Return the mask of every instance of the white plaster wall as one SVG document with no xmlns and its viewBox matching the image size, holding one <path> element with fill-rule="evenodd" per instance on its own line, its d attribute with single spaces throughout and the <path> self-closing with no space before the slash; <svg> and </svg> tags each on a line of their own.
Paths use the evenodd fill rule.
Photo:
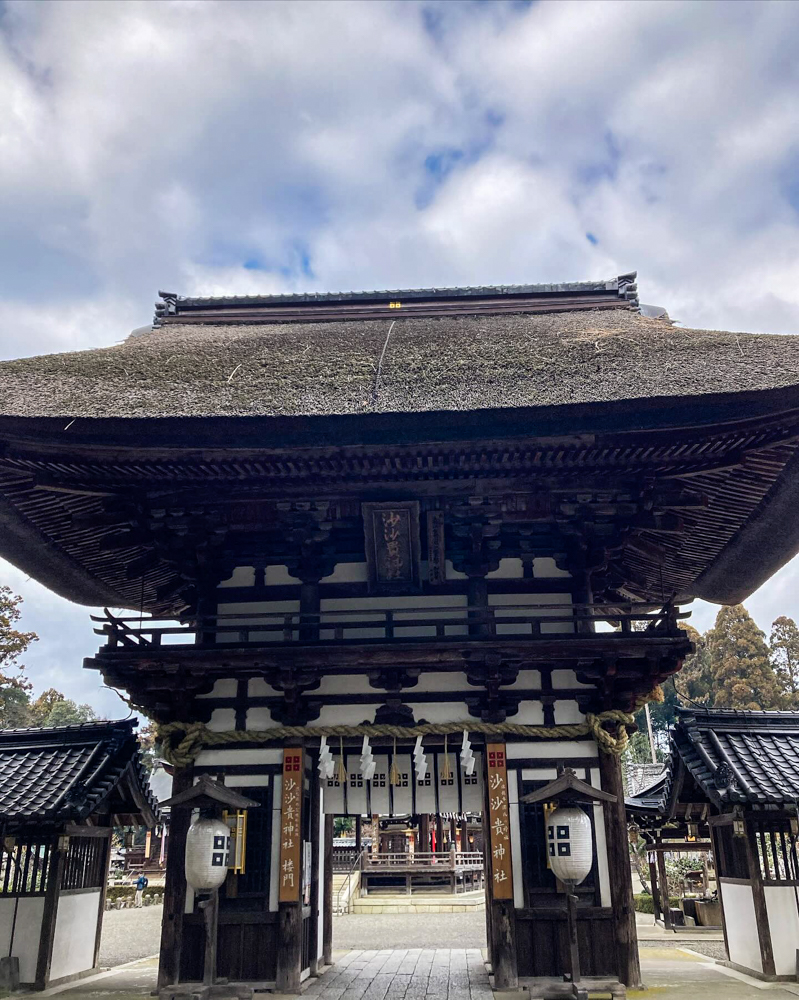
<svg viewBox="0 0 799 1000">
<path fill-rule="evenodd" d="M 14 929 L 13 944 L 11 938 L 16 899 L 7 897 L 0 899 L 0 955 L 8 957 L 11 946 L 11 956 L 19 959 L 21 983 L 31 984 L 35 980 L 42 921 L 45 900 L 43 896 L 19 898 Z"/>
<path fill-rule="evenodd" d="M 748 885 L 740 885 L 723 882 L 721 888 L 730 962 L 758 972 L 763 971 L 754 905 L 752 888 Z"/>
<path fill-rule="evenodd" d="M 587 683 L 581 682 L 577 679 L 575 671 L 563 669 L 552 670 L 552 680 L 553 688 L 557 689 L 580 688 L 592 688 L 593 685 Z"/>
<path fill-rule="evenodd" d="M 424 617 L 424 609 L 436 609 L 435 618 L 446 618 L 450 607 L 454 618 L 462 617 L 462 609 L 467 606 L 466 595 L 412 595 L 408 596 L 385 596 L 350 598 L 329 598 L 321 600 L 320 607 L 323 623 L 330 622 L 330 629 L 321 629 L 321 638 L 333 638 L 333 626 L 342 625 L 348 620 L 362 622 L 372 621 L 370 611 L 374 613 L 375 628 L 344 629 L 344 638 L 380 638 L 384 636 L 384 619 L 382 611 L 389 610 L 394 611 L 394 633 L 396 638 L 436 637 L 436 625 L 411 627 L 402 625 L 403 618 L 412 619 Z M 466 634 L 466 626 L 454 625 L 446 628 L 447 635 Z M 325 617 L 326 612 L 337 612 Z"/>
<path fill-rule="evenodd" d="M 506 752 L 508 760 L 514 759 L 546 756 L 550 758 L 563 759 L 578 757 L 594 757 L 598 755 L 598 749 L 596 743 L 592 740 L 582 740 L 578 741 L 557 741 L 542 743 L 538 741 L 522 743 L 507 743 Z"/>
<path fill-rule="evenodd" d="M 367 567 L 366 562 L 359 562 L 355 563 L 338 563 L 335 567 L 333 573 L 321 579 L 320 583 L 346 583 L 367 582 L 368 578 Z"/>
<path fill-rule="evenodd" d="M 232 574 L 227 580 L 223 581 L 218 584 L 218 588 L 245 587 L 254 587 L 255 583 L 255 567 L 243 566 L 235 568 Z"/>
<path fill-rule="evenodd" d="M 796 971 L 796 952 L 799 947 L 799 906 L 793 886 L 769 886 L 764 888 L 765 897 L 776 975 L 794 975 Z M 726 885 L 724 890 L 726 902 Z"/>
<path fill-rule="evenodd" d="M 504 558 L 500 560 L 497 570 L 490 572 L 486 575 L 486 579 L 519 579 L 523 578 L 523 564 L 521 558 Z"/>
<path fill-rule="evenodd" d="M 67 895 L 61 895 L 58 906 L 51 964 L 50 979 L 55 980 L 89 970 L 93 967 L 94 951 L 98 912 L 101 894 L 100 888 L 89 892 L 83 892 Z"/>
<path fill-rule="evenodd" d="M 574 724 L 583 722 L 585 718 L 584 714 L 581 712 L 577 703 L 572 700 L 555 700 L 554 706 L 555 725 L 561 725 Z"/>
<path fill-rule="evenodd" d="M 237 681 L 233 678 L 225 678 L 216 681 L 211 691 L 205 694 L 200 694 L 196 696 L 199 699 L 210 699 L 236 697 L 237 693 Z"/>
<path fill-rule="evenodd" d="M 520 810 L 518 798 L 518 781 L 517 772 L 509 771 L 507 775 L 510 835 L 514 906 L 518 908 L 524 908 L 524 897 L 522 871 L 521 834 L 520 825 Z"/>
<path fill-rule="evenodd" d="M 523 725 L 543 725 L 544 721 L 543 706 L 540 701 L 532 700 L 524 700 L 519 703 L 518 712 L 507 720 L 513 723 Z"/>
<path fill-rule="evenodd" d="M 251 748 L 249 749 L 234 749 L 202 750 L 199 754 L 196 761 L 197 765 L 217 765 L 221 766 L 239 764 L 283 764 L 283 749 L 269 748 L 259 749 Z"/>
<path fill-rule="evenodd" d="M 503 690 L 510 690 L 515 688 L 526 689 L 539 689 L 541 686 L 541 672 L 537 670 L 523 669 L 519 671 L 515 681 L 506 687 L 503 686 Z"/>
<path fill-rule="evenodd" d="M 541 578 L 560 579 L 571 578 L 571 574 L 567 571 L 562 570 L 558 568 L 553 558 L 549 557 L 534 558 L 533 572 L 535 578 Z"/>
<path fill-rule="evenodd" d="M 235 709 L 229 708 L 213 709 L 208 725 L 209 730 L 217 732 L 231 731 L 236 728 L 235 721 Z"/>
</svg>

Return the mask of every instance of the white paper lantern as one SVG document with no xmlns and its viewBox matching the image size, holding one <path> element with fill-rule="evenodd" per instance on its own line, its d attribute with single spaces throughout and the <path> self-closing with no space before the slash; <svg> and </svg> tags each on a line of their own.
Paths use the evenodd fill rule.
<svg viewBox="0 0 799 1000">
<path fill-rule="evenodd" d="M 583 881 L 591 871 L 593 860 L 593 842 L 590 818 L 584 810 L 575 806 L 556 808 L 549 816 L 547 823 L 547 839 L 550 867 L 557 878 L 564 882 L 577 884 Z"/>
<path fill-rule="evenodd" d="M 219 819 L 198 819 L 189 828 L 186 839 L 185 856 L 185 872 L 188 885 L 198 891 L 209 891 L 220 887 L 227 877 L 231 840 L 229 827 Z"/>
</svg>

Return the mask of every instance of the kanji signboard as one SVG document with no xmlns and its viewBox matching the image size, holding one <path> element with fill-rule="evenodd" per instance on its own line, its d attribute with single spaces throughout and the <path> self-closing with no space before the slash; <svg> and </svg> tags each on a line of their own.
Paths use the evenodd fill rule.
<svg viewBox="0 0 799 1000">
<path fill-rule="evenodd" d="M 513 899 L 513 890 L 506 757 L 504 744 L 486 744 L 487 766 L 487 791 L 490 838 L 491 862 L 490 866 L 494 899 Z"/>
<path fill-rule="evenodd" d="M 302 881 L 302 834 L 301 813 L 303 789 L 303 750 L 295 748 L 285 748 L 284 755 L 281 813 L 280 869 L 279 902 L 296 902 L 300 900 Z"/>
</svg>

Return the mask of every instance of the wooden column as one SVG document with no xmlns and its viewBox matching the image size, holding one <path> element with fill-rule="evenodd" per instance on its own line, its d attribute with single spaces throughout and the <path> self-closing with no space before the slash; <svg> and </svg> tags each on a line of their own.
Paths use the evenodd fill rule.
<svg viewBox="0 0 799 1000">
<path fill-rule="evenodd" d="M 61 884 L 63 876 L 67 848 L 59 846 L 66 839 L 58 836 L 54 838 L 48 869 L 40 936 L 35 979 L 35 989 L 40 990 L 46 989 L 49 979 Z"/>
<path fill-rule="evenodd" d="M 437 815 L 435 820 L 436 826 L 436 852 L 444 851 L 443 838 L 443 821 L 441 816 Z"/>
<path fill-rule="evenodd" d="M 470 849 L 468 833 L 468 820 L 464 818 L 460 824 L 461 851 L 468 852 Z"/>
<path fill-rule="evenodd" d="M 332 965 L 333 919 L 333 850 L 334 828 L 334 816 L 325 814 L 324 821 L 323 874 L 324 881 L 323 898 L 324 919 L 323 924 L 323 961 L 325 965 Z"/>
<path fill-rule="evenodd" d="M 173 809 L 170 820 L 168 850 L 164 894 L 159 966 L 157 986 L 160 990 L 179 981 L 183 926 L 183 917 L 186 899 L 185 860 L 186 835 L 191 822 L 191 809 Z M 172 785 L 172 795 L 177 794 L 191 788 L 193 781 L 193 767 L 175 769 Z"/>
<path fill-rule="evenodd" d="M 716 820 L 726 818 L 724 817 L 710 817 L 708 822 L 710 833 L 714 863 L 714 868 L 718 898 L 720 904 L 722 917 L 722 927 L 725 949 L 728 959 L 730 954 L 727 930 L 727 922 L 725 916 L 722 879 L 723 864 L 719 847 L 719 841 Z"/>
<path fill-rule="evenodd" d="M 418 850 L 425 853 L 430 851 L 430 839 L 429 814 L 422 814 L 419 818 L 419 843 Z"/>
<path fill-rule="evenodd" d="M 638 987 L 641 981 L 635 918 L 624 793 L 620 761 L 617 756 L 599 752 L 599 765 L 602 789 L 616 796 L 616 803 L 604 803 L 604 812 L 614 934 L 618 961 L 618 972 L 621 982 L 629 987 Z"/>
<path fill-rule="evenodd" d="M 763 972 L 764 976 L 774 976 L 776 972 L 768 915 L 756 841 L 756 832 L 751 817 L 746 817 L 746 852 L 748 860 L 754 908 Z"/>
<path fill-rule="evenodd" d="M 302 965 L 302 829 L 303 825 L 302 810 L 305 769 L 303 747 L 284 747 L 283 784 L 281 806 L 281 839 L 278 906 L 278 931 L 276 973 L 276 990 L 283 993 L 300 993 Z"/>
<path fill-rule="evenodd" d="M 486 908 L 491 911 L 488 926 L 490 937 L 490 954 L 495 990 L 518 989 L 515 911 L 513 887 L 505 743 L 486 743 L 484 759 L 485 814 L 489 819 L 485 847 L 487 865 Z"/>
<path fill-rule="evenodd" d="M 665 856 L 663 851 L 657 851 L 656 854 L 657 867 L 661 891 L 661 904 L 664 926 L 667 931 L 673 930 L 670 900 L 670 895 L 665 864 Z"/>
<path fill-rule="evenodd" d="M 100 895 L 93 961 L 93 969 L 98 966 L 99 955 L 108 886 L 108 877 L 110 865 L 112 830 L 111 826 L 112 816 L 103 816 L 100 820 L 101 827 L 107 828 L 107 832 L 104 836 L 104 856 L 102 864 L 102 883 Z"/>
<path fill-rule="evenodd" d="M 655 921 L 661 918 L 662 914 L 660 895 L 660 891 L 658 883 L 658 876 L 656 862 L 651 860 L 651 854 L 648 862 L 653 903 L 653 908 Z"/>
<path fill-rule="evenodd" d="M 355 817 L 355 844 L 356 856 L 362 851 L 362 816 L 359 815 Z"/>
<path fill-rule="evenodd" d="M 320 890 L 319 877 L 320 855 L 321 791 L 318 769 L 315 760 L 310 784 L 311 799 L 310 820 L 311 852 L 311 881 L 310 898 L 311 920 L 309 931 L 310 961 L 310 975 L 314 977 L 318 976 L 319 954 L 319 928 Z"/>
</svg>

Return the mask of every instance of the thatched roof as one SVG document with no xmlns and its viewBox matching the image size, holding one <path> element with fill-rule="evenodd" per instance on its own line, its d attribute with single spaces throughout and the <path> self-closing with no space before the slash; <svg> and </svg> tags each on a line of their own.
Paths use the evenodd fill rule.
<svg viewBox="0 0 799 1000">
<path fill-rule="evenodd" d="M 216 326 L 179 323 L 163 326 L 109 348 L 0 363 L 0 414 L 7 416 L 85 418 L 248 416 L 300 416 L 476 410 L 490 408 L 548 407 L 652 398 L 676 398 L 799 386 L 799 337 L 678 329 L 666 319 L 652 319 L 624 308 L 542 314 L 484 315 Z"/>
</svg>

